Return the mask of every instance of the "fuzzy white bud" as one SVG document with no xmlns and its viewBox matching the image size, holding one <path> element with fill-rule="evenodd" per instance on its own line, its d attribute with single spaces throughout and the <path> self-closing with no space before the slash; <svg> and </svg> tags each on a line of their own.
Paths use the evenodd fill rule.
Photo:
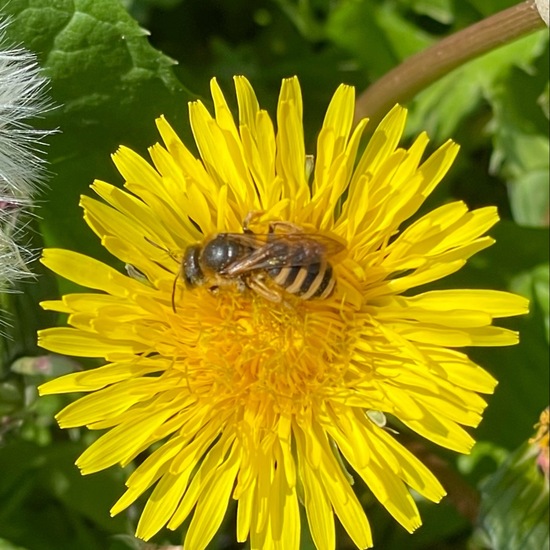
<svg viewBox="0 0 550 550">
<path fill-rule="evenodd" d="M 30 275 L 28 264 L 36 255 L 28 247 L 25 228 L 35 196 L 44 180 L 44 161 L 39 155 L 44 136 L 49 132 L 35 129 L 28 124 L 28 120 L 41 115 L 50 107 L 45 95 L 46 79 L 41 75 L 35 56 L 25 49 L 8 44 L 6 38 L 6 28 L 10 21 L 0 22 L 0 293 L 9 292 L 17 281 Z"/>
</svg>

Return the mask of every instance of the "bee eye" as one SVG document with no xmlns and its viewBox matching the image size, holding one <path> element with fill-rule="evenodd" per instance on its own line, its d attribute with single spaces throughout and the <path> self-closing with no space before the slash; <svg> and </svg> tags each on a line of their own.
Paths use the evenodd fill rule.
<svg viewBox="0 0 550 550">
<path fill-rule="evenodd" d="M 183 267 L 183 271 L 182 275 L 185 282 L 188 287 L 196 286 L 204 282 L 204 275 L 199 264 L 199 259 L 200 247 L 196 245 L 187 248 L 182 262 Z"/>
</svg>

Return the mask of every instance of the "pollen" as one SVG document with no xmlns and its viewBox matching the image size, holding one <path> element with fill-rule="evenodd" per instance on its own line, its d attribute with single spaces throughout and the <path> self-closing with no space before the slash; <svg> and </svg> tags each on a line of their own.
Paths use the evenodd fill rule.
<svg viewBox="0 0 550 550">
<path fill-rule="evenodd" d="M 341 383 L 336 379 L 343 379 L 348 365 L 346 350 L 352 349 L 349 340 L 353 332 L 349 323 L 344 323 L 337 303 L 331 308 L 312 301 L 305 301 L 287 293 L 280 303 L 271 302 L 249 290 L 244 292 L 227 287 L 213 296 L 201 289 L 187 299 L 195 301 L 182 314 L 189 316 L 193 310 L 203 328 L 198 332 L 196 373 L 209 373 L 212 380 L 212 394 L 219 398 L 221 392 L 237 407 L 253 400 L 271 404 L 274 410 L 292 414 L 313 406 L 325 398 L 324 392 Z M 209 315 L 200 315 L 207 310 Z"/>
</svg>

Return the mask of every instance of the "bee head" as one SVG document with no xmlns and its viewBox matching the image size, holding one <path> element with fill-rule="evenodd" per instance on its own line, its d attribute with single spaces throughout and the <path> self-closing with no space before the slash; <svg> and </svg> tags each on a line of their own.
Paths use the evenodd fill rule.
<svg viewBox="0 0 550 550">
<path fill-rule="evenodd" d="M 188 288 L 194 287 L 204 283 L 205 277 L 199 263 L 199 257 L 201 249 L 200 245 L 194 245 L 187 247 L 182 262 L 182 276 Z"/>
</svg>

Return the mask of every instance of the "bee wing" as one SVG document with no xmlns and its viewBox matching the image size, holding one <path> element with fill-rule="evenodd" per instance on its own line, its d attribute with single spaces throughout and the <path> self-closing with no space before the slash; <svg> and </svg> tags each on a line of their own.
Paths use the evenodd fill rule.
<svg viewBox="0 0 550 550">
<path fill-rule="evenodd" d="M 341 241 L 323 234 L 294 232 L 286 234 L 268 234 L 266 247 L 273 243 L 273 248 L 286 244 L 288 248 L 287 255 L 287 261 L 283 266 L 298 266 L 307 265 L 316 261 L 322 257 L 331 257 L 339 253 L 345 249 L 345 245 Z"/>
<path fill-rule="evenodd" d="M 247 257 L 237 261 L 226 268 L 222 274 L 229 276 L 238 276 L 251 271 L 282 267 L 306 266 L 319 262 L 325 257 L 333 256 L 346 248 L 341 242 L 322 234 L 302 233 L 276 234 L 271 233 L 263 235 L 254 235 L 255 243 L 262 243 L 258 248 L 251 252 Z"/>
<path fill-rule="evenodd" d="M 265 246 L 266 242 L 266 235 L 250 233 L 224 233 L 219 235 L 225 235 L 230 240 L 234 242 L 239 242 L 244 245 L 250 248 L 255 249 Z"/>
<path fill-rule="evenodd" d="M 313 242 L 320 246 L 324 256 L 331 257 L 336 255 L 344 250 L 346 246 L 343 242 L 324 234 L 314 233 L 293 233 L 286 235 L 279 235 L 283 238 L 286 238 L 288 241 L 303 242 L 305 238 L 306 242 Z"/>
</svg>

